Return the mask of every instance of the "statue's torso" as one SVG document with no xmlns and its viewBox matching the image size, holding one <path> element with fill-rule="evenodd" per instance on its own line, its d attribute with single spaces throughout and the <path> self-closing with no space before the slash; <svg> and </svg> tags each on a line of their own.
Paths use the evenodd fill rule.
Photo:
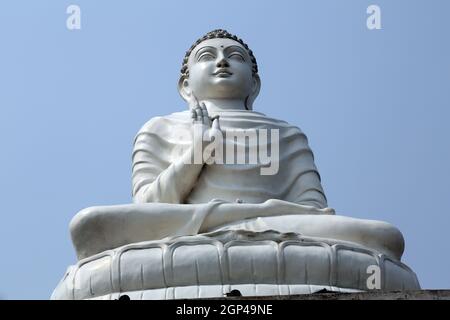
<svg viewBox="0 0 450 320">
<path fill-rule="evenodd" d="M 261 128 L 267 131 L 268 150 L 274 150 L 271 143 L 279 143 L 279 157 L 272 155 L 272 161 L 279 160 L 278 169 L 275 175 L 262 175 L 261 168 L 270 166 L 260 162 L 260 154 L 267 154 L 266 150 L 261 149 L 261 143 L 257 144 L 258 163 L 249 163 L 248 155 L 246 164 L 226 163 L 227 149 L 224 145 L 224 164 L 217 164 L 205 165 L 194 188 L 185 200 L 185 203 L 205 203 L 215 198 L 233 202 L 239 199 L 248 203 L 260 203 L 270 199 L 280 199 L 293 202 L 313 205 L 319 207 L 326 207 L 326 201 L 314 161 L 312 152 L 308 145 L 307 139 L 300 129 L 285 122 L 267 117 L 263 114 L 251 111 L 228 111 L 219 113 L 220 125 L 226 144 L 232 143 L 230 139 L 226 139 L 227 135 L 235 130 L 253 130 L 260 140 Z M 136 186 L 142 185 L 142 181 L 150 181 L 156 179 L 158 175 L 181 155 L 192 143 L 190 132 L 192 125 L 190 113 L 186 111 L 152 119 L 141 129 L 136 138 L 133 162 L 139 162 L 140 168 L 148 164 L 148 170 L 141 170 L 139 174 L 133 173 L 133 183 L 136 193 Z M 278 129 L 279 139 L 271 141 L 271 129 Z"/>
</svg>

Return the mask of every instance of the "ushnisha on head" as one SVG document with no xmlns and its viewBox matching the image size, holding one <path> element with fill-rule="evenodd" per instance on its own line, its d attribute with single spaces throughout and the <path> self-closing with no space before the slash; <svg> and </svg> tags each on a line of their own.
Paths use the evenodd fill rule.
<svg viewBox="0 0 450 320">
<path fill-rule="evenodd" d="M 218 101 L 231 100 L 242 101 L 247 110 L 252 110 L 252 105 L 258 94 L 261 86 L 256 59 L 248 46 L 238 37 L 229 33 L 226 30 L 218 29 L 208 33 L 196 41 L 186 53 L 181 70 L 181 75 L 178 84 L 178 90 L 183 99 L 188 102 L 190 109 L 198 105 L 200 101 Z"/>
</svg>

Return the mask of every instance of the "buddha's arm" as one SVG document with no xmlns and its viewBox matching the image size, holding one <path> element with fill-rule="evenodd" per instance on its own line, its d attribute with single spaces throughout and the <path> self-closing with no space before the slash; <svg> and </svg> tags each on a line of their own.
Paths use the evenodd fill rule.
<svg viewBox="0 0 450 320">
<path fill-rule="evenodd" d="M 309 146 L 307 137 L 302 133 L 300 133 L 297 140 L 293 143 L 292 152 L 295 155 L 289 163 L 289 168 L 292 173 L 295 173 L 294 178 L 290 184 L 290 189 L 284 200 L 289 201 L 303 205 L 313 206 L 317 208 L 325 208 L 328 206 L 326 197 L 321 183 L 321 179 L 317 168 L 315 164 L 313 152 Z"/>
<path fill-rule="evenodd" d="M 191 147 L 180 159 L 170 165 L 165 170 L 161 172 L 155 180 L 149 183 L 144 185 L 138 190 L 134 196 L 134 203 L 140 203 L 158 202 L 163 203 L 183 203 L 185 198 L 190 192 L 194 186 L 203 167 L 203 164 L 187 164 L 192 156 L 193 149 Z"/>
<path fill-rule="evenodd" d="M 135 203 L 148 203 L 153 202 L 181 204 L 189 194 L 194 187 L 205 163 L 205 159 L 202 156 L 199 164 L 194 156 L 194 144 L 180 157 L 171 163 L 164 162 L 165 157 L 159 157 L 158 153 L 165 152 L 160 147 L 163 143 L 158 135 L 151 134 L 147 135 L 139 135 L 135 143 L 135 150 L 133 158 L 133 199 Z M 212 132 L 220 129 L 218 118 L 210 119 L 205 105 L 191 110 L 192 122 L 200 132 L 196 139 L 197 143 L 202 143 L 197 140 L 202 139 L 205 132 Z M 153 140 L 149 140 L 149 135 Z"/>
<path fill-rule="evenodd" d="M 298 178 L 302 180 L 300 183 L 299 193 L 293 202 L 303 205 L 311 206 L 322 209 L 327 207 L 327 200 L 323 190 L 318 172 L 310 171 L 303 174 Z"/>
</svg>

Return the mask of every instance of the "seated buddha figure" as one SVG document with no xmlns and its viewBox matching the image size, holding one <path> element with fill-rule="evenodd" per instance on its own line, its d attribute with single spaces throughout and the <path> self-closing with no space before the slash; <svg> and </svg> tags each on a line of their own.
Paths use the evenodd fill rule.
<svg viewBox="0 0 450 320">
<path fill-rule="evenodd" d="M 270 199 L 277 199 L 318 208 L 327 208 L 327 202 L 306 136 L 300 129 L 283 121 L 271 118 L 252 110 L 252 105 L 258 94 L 261 85 L 256 60 L 248 46 L 235 36 L 219 30 L 209 33 L 201 39 L 186 53 L 178 86 L 179 93 L 188 104 L 189 110 L 162 117 L 153 118 L 141 129 L 135 140 L 133 158 L 133 195 L 135 203 L 155 203 L 194 204 L 205 203 L 217 198 L 233 203 L 238 199 L 245 203 L 262 203 Z M 199 130 L 200 139 L 215 133 L 220 149 L 211 161 L 203 150 L 208 141 L 193 139 L 195 128 Z M 239 145 L 237 157 L 254 150 L 257 161 L 271 149 L 272 155 L 268 166 L 256 161 L 236 162 L 233 154 L 235 145 Z M 260 136 L 262 132 L 272 134 L 269 141 Z M 195 146 L 199 146 L 201 156 L 195 157 Z M 233 138 L 238 138 L 240 132 L 248 143 L 242 139 L 235 142 Z M 262 146 L 265 152 L 261 153 Z"/>
<path fill-rule="evenodd" d="M 90 207 L 79 212 L 71 221 L 70 230 L 79 261 L 68 273 L 53 294 L 53 298 L 90 298 L 109 296 L 125 291 L 146 293 L 154 299 L 156 290 L 165 290 L 162 298 L 179 297 L 200 297 L 205 287 L 220 289 L 205 296 L 217 296 L 230 285 L 253 285 L 276 286 L 278 294 L 286 286 L 296 285 L 289 292 L 295 292 L 301 286 L 321 285 L 358 290 L 365 289 L 359 279 L 366 266 L 365 257 L 386 271 L 385 260 L 396 266 L 394 278 L 402 280 L 383 280 L 384 289 L 418 288 L 418 283 L 413 272 L 400 262 L 404 247 L 404 240 L 399 230 L 386 222 L 357 219 L 338 215 L 329 207 L 306 135 L 299 128 L 284 121 L 274 119 L 252 109 L 261 87 L 256 59 L 249 47 L 238 37 L 221 29 L 210 32 L 196 41 L 185 54 L 177 89 L 189 108 L 185 111 L 150 119 L 136 135 L 132 157 L 132 204 Z M 108 284 L 99 282 L 98 288 L 93 288 L 92 279 L 100 279 L 99 265 L 87 267 L 106 255 L 118 263 L 109 261 Z M 325 264 L 348 265 L 341 276 L 334 275 L 335 265 L 312 281 L 312 275 Z M 270 257 L 269 249 L 260 251 L 255 244 L 265 244 L 277 243 L 276 250 L 284 252 Z M 295 260 L 294 266 L 306 274 L 301 280 L 296 278 L 297 271 L 291 276 L 287 264 Z M 220 263 L 213 264 L 216 254 L 203 252 L 205 243 L 218 249 Z M 247 257 L 252 257 L 249 265 L 252 270 L 246 277 L 245 270 L 236 271 Z M 164 252 L 153 258 L 144 258 L 143 251 L 158 248 Z M 146 275 L 145 270 L 155 273 L 161 263 L 163 282 Z M 237 266 L 223 272 L 221 259 L 237 261 Z M 314 244 L 319 248 L 327 248 L 325 253 L 315 252 L 308 259 L 304 255 Z M 186 280 L 186 272 L 194 264 L 197 275 L 191 280 Z M 350 256 L 344 259 L 336 253 L 339 248 L 348 248 Z M 140 253 L 126 264 L 124 257 L 134 250 Z M 258 271 L 252 269 L 265 265 L 278 264 L 276 268 Z M 208 275 L 203 281 L 201 268 L 207 268 L 207 274 L 216 272 L 219 276 Z M 299 246 L 298 256 L 287 249 L 291 245 Z M 241 254 L 229 251 L 236 246 L 244 246 Z M 255 289 L 248 295 L 256 295 L 263 291 Z M 281 270 L 284 265 L 283 277 L 275 270 Z M 320 256 L 325 262 L 315 262 Z M 115 265 L 122 267 L 113 272 Z M 88 278 L 89 284 L 81 284 Z"/>
</svg>

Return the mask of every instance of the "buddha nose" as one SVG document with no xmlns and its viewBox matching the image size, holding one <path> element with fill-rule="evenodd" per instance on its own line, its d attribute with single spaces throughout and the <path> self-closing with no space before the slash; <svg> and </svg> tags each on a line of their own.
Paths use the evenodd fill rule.
<svg viewBox="0 0 450 320">
<path fill-rule="evenodd" d="M 219 68 L 224 68 L 229 67 L 229 63 L 227 61 L 223 56 L 217 63 L 216 66 Z"/>
</svg>

